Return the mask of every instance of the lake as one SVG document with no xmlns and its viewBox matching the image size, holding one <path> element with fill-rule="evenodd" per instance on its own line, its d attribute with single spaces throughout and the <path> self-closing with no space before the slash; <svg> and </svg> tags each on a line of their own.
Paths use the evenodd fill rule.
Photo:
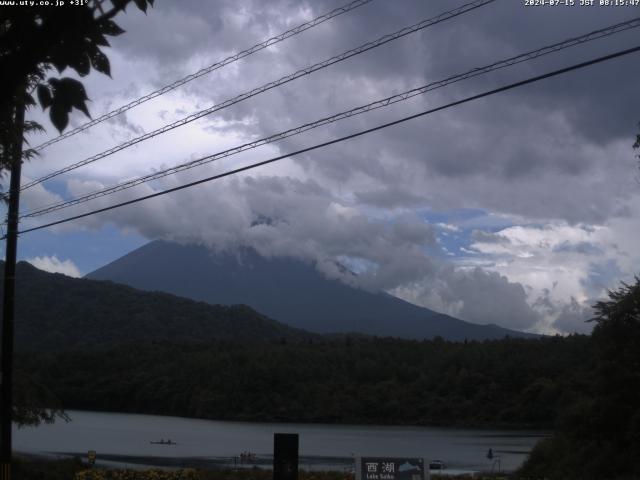
<svg viewBox="0 0 640 480">
<path fill-rule="evenodd" d="M 353 463 L 353 457 L 364 456 L 418 457 L 445 462 L 450 473 L 491 470 L 492 462 L 485 457 L 490 447 L 499 459 L 503 471 L 511 471 L 520 466 L 532 448 L 548 432 L 532 431 L 480 430 L 426 427 L 261 423 L 215 421 L 162 416 L 77 411 L 67 411 L 72 420 L 68 423 L 58 421 L 52 425 L 14 429 L 14 451 L 58 456 L 75 455 L 86 456 L 87 450 L 96 450 L 99 463 L 110 464 L 181 466 L 233 465 L 240 453 L 247 451 L 257 454 L 253 462 L 259 465 L 270 465 L 272 458 L 274 433 L 298 433 L 300 437 L 300 467 L 306 469 L 349 469 Z M 149 442 L 170 439 L 176 445 L 157 445 Z"/>
</svg>

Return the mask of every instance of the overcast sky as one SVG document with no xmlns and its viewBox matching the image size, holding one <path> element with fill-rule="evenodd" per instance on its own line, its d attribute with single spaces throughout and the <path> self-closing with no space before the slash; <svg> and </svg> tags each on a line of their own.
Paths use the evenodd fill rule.
<svg viewBox="0 0 640 480">
<path fill-rule="evenodd" d="M 337 260 L 357 272 L 360 287 L 385 290 L 409 301 L 474 322 L 544 333 L 589 332 L 590 305 L 624 280 L 631 281 L 640 264 L 640 185 L 633 143 L 638 130 L 640 62 L 635 54 L 447 110 L 232 177 L 20 237 L 19 256 L 42 269 L 81 276 L 156 238 L 202 243 L 223 251 L 250 245 L 264 255 L 291 256 L 316 263 L 323 269 Z M 22 207 L 34 208 L 206 155 L 477 67 L 639 16 L 640 7 L 525 6 L 521 0 L 498 0 L 493 3 L 299 79 L 24 192 Z M 133 7 L 116 20 L 128 32 L 114 40 L 106 51 L 112 63 L 112 79 L 96 73 L 84 79 L 94 117 L 345 3 L 340 1 L 159 0 L 146 16 Z M 377 0 L 208 75 L 43 151 L 41 157 L 24 165 L 23 183 L 327 58 L 462 4 L 465 0 Z M 564 66 L 637 45 L 640 31 L 636 29 L 441 89 L 398 104 L 331 125 L 46 217 L 25 221 L 23 226 L 32 226 L 170 187 L 351 133 Z M 47 134 L 32 138 L 33 146 L 57 133 L 44 114 L 34 108 L 28 115 L 47 127 Z M 74 127 L 86 120 L 77 112 L 71 122 Z"/>
</svg>

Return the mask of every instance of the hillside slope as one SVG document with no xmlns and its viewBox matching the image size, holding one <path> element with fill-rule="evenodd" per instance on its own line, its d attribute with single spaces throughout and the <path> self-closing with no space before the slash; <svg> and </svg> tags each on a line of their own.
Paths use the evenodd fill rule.
<svg viewBox="0 0 640 480">
<path fill-rule="evenodd" d="M 315 337 L 311 334 L 292 328 L 270 319 L 243 305 L 228 306 L 212 305 L 157 292 L 143 292 L 127 286 L 107 282 L 73 278 L 41 271 L 26 262 L 17 264 L 15 340 L 17 349 L 24 351 L 49 351 L 108 348 L 127 343 L 150 343 L 155 342 L 196 343 L 210 341 L 253 343 L 287 340 L 295 341 Z M 0 272 L 4 267 L 4 262 L 0 262 Z"/>
<path fill-rule="evenodd" d="M 388 294 L 368 292 L 325 277 L 312 265 L 295 259 L 263 257 L 253 250 L 246 249 L 234 254 L 214 253 L 202 246 L 184 245 L 162 241 L 154 241 L 89 274 L 88 278 L 113 281 L 144 290 L 169 292 L 180 296 L 214 304 L 245 304 L 270 317 L 294 327 L 318 333 L 350 332 L 415 339 L 433 338 L 437 335 L 449 340 L 480 340 L 501 338 L 505 336 L 531 336 L 526 334 L 491 325 L 473 324 L 411 304 Z"/>
</svg>

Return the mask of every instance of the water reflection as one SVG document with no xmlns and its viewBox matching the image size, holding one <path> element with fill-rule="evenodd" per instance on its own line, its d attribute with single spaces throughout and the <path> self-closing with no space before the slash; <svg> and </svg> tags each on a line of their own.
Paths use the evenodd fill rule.
<svg viewBox="0 0 640 480">
<path fill-rule="evenodd" d="M 270 465 L 274 433 L 292 432 L 300 435 L 300 467 L 307 469 L 349 469 L 355 456 L 394 456 L 423 457 L 429 460 L 437 459 L 444 462 L 449 470 L 460 471 L 490 470 L 495 460 L 486 458 L 489 448 L 499 460 L 503 470 L 510 471 L 517 468 L 537 441 L 544 436 L 546 432 L 456 429 L 420 427 L 226 422 L 159 416 L 73 411 L 68 411 L 73 421 L 14 430 L 14 450 L 23 452 L 62 455 L 85 454 L 89 450 L 97 450 L 99 460 L 164 466 L 259 465 Z M 239 463 L 241 452 L 255 453 L 254 462 Z"/>
</svg>

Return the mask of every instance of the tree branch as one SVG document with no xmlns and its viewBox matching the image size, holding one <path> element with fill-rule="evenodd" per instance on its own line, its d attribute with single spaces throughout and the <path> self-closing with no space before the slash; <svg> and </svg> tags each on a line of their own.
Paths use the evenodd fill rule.
<svg viewBox="0 0 640 480">
<path fill-rule="evenodd" d="M 96 23 L 100 23 L 104 21 L 109 20 L 115 17 L 119 12 L 124 11 L 124 10 L 130 1 L 131 0 L 127 0 L 124 2 L 119 6 L 114 6 L 112 9 L 107 12 L 96 18 Z"/>
</svg>

